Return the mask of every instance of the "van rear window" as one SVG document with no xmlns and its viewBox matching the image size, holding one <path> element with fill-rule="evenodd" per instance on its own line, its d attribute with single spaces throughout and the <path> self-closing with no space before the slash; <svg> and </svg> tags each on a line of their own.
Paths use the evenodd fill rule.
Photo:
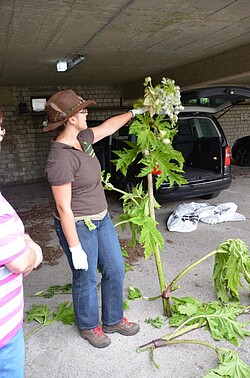
<svg viewBox="0 0 250 378">
<path fill-rule="evenodd" d="M 197 138 L 210 138 L 219 137 L 221 136 L 217 127 L 215 123 L 209 118 L 198 117 L 194 118 L 185 118 L 179 119 L 178 124 L 178 130 L 177 137 L 191 137 L 191 136 L 196 139 Z"/>
</svg>

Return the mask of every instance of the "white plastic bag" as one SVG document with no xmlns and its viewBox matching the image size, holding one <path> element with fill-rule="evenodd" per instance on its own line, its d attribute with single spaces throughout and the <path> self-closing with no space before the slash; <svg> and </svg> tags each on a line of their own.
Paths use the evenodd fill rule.
<svg viewBox="0 0 250 378">
<path fill-rule="evenodd" d="M 246 220 L 245 216 L 238 213 L 236 213 L 237 208 L 237 204 L 231 202 L 217 205 L 212 205 L 205 203 L 198 203 L 192 202 L 188 204 L 183 204 L 179 205 L 173 213 L 169 216 L 167 223 L 167 227 L 169 231 L 190 232 L 196 230 L 199 220 L 205 223 L 212 224 L 229 221 L 237 221 Z"/>
</svg>

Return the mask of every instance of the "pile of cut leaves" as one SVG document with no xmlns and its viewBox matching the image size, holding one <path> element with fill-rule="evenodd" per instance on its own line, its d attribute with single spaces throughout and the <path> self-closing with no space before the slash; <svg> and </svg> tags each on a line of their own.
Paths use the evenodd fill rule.
<svg viewBox="0 0 250 378">
<path fill-rule="evenodd" d="M 202 262 L 207 257 L 215 256 L 215 261 L 213 275 L 213 280 L 218 300 L 208 303 L 202 302 L 197 299 L 191 297 L 177 298 L 172 295 L 172 291 L 176 289 L 176 283 L 198 263 L 196 262 L 182 272 L 171 282 L 166 290 L 171 298 L 171 316 L 168 321 L 169 327 L 176 327 L 175 331 L 138 347 L 136 352 L 142 352 L 149 350 L 152 361 L 156 368 L 160 368 L 155 359 L 154 353 L 156 349 L 174 344 L 197 344 L 211 349 L 215 351 L 219 360 L 219 364 L 216 368 L 211 370 L 204 378 L 216 378 L 220 377 L 229 378 L 246 378 L 250 377 L 250 368 L 244 361 L 240 359 L 236 350 L 223 348 L 219 348 L 207 342 L 198 340 L 188 339 L 180 339 L 180 337 L 194 330 L 203 329 L 208 330 L 215 341 L 227 340 L 235 347 L 239 347 L 239 340 L 243 341 L 246 336 L 250 336 L 250 331 L 246 328 L 249 323 L 237 321 L 238 316 L 250 313 L 250 305 L 244 306 L 240 303 L 239 288 L 244 286 L 241 281 L 243 279 L 247 282 L 249 291 L 250 277 L 250 258 L 247 245 L 239 239 L 230 239 L 221 244 L 217 249 L 201 259 Z M 128 295 L 130 300 L 141 299 L 149 300 L 150 298 L 143 296 L 139 289 L 130 286 Z M 155 319 L 146 319 L 145 321 L 156 328 L 160 328 L 166 324 L 166 319 L 158 317 Z"/>
</svg>

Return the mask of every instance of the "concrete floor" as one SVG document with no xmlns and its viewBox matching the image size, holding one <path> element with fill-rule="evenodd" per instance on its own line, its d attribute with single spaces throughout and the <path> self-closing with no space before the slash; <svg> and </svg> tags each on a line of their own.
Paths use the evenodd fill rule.
<svg viewBox="0 0 250 378">
<path fill-rule="evenodd" d="M 157 370 L 153 365 L 148 352 L 137 354 L 136 347 L 173 331 L 167 324 L 161 329 L 154 328 L 144 320 L 162 315 L 162 300 L 152 301 L 135 300 L 129 302 L 130 308 L 124 312 L 129 319 L 140 323 L 141 330 L 136 336 L 127 338 L 117 334 L 111 335 L 112 342 L 110 346 L 102 350 L 95 349 L 79 336 L 75 326 L 66 326 L 59 322 L 46 326 L 26 340 L 26 378 L 71 378 L 78 377 L 99 378 L 125 378 L 129 377 L 144 378 L 201 378 L 219 363 L 217 357 L 213 351 L 204 347 L 192 345 L 178 345 L 157 349 L 154 356 L 161 367 Z M 213 204 L 235 202 L 238 206 L 238 212 L 246 216 L 246 221 L 221 223 L 216 225 L 199 223 L 196 231 L 189 233 L 169 232 L 166 227 L 166 220 L 179 203 L 175 202 L 163 205 L 156 214 L 160 230 L 166 242 L 162 257 L 165 272 L 168 281 L 172 280 L 182 269 L 209 252 L 228 239 L 240 238 L 250 246 L 250 167 L 244 168 L 233 166 L 233 181 L 231 187 L 215 199 L 206 202 Z M 55 311 L 60 303 L 71 300 L 71 294 L 58 295 L 50 299 L 31 296 L 53 285 L 64 285 L 71 282 L 71 274 L 64 255 L 56 266 L 45 264 L 25 278 L 25 311 L 29 310 L 33 304 L 47 304 L 51 311 Z M 203 262 L 181 280 L 181 288 L 174 293 L 175 296 L 192 296 L 206 302 L 216 300 L 211 278 L 213 267 L 213 258 Z M 20 213 L 37 205 L 51 209 L 51 195 L 47 183 L 37 183 L 5 188 L 3 193 Z M 146 261 L 142 257 L 134 265 L 134 270 L 126 273 L 124 288 L 124 296 L 126 300 L 129 285 L 139 288 L 144 296 L 152 297 L 159 293 L 158 279 L 153 256 Z M 185 337 L 209 342 L 216 346 L 237 349 L 225 341 L 215 342 L 206 330 L 199 330 Z M 239 343 L 238 353 L 243 360 L 250 365 L 250 337 Z M 114 196 L 108 196 L 109 210 L 114 220 L 121 211 L 121 205 Z M 52 219 L 41 219 L 50 234 L 50 245 L 58 248 L 58 241 L 52 226 Z M 250 301 L 249 291 L 246 286 L 240 290 L 242 304 L 247 305 Z M 24 324 L 24 331 L 26 336 L 39 325 L 35 322 Z M 240 316 L 240 321 L 249 321 L 249 315 Z M 129 237 L 128 230 L 123 235 L 119 229 L 118 234 L 123 237 Z M 32 223 L 31 219 L 26 223 Z"/>
</svg>

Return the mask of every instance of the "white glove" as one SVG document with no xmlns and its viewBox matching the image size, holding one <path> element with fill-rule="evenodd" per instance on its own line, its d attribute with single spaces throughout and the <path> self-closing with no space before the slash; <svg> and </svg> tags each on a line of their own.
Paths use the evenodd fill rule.
<svg viewBox="0 0 250 378">
<path fill-rule="evenodd" d="M 143 114 L 147 111 L 149 110 L 146 108 L 138 108 L 136 109 L 131 109 L 130 111 L 132 114 L 133 119 L 135 116 L 139 114 Z"/>
<path fill-rule="evenodd" d="M 76 245 L 78 246 L 73 247 L 69 247 L 70 250 L 72 254 L 72 261 L 75 269 L 83 269 L 87 271 L 88 269 L 88 263 L 87 256 L 83 249 L 82 250 L 81 244 Z"/>
</svg>

